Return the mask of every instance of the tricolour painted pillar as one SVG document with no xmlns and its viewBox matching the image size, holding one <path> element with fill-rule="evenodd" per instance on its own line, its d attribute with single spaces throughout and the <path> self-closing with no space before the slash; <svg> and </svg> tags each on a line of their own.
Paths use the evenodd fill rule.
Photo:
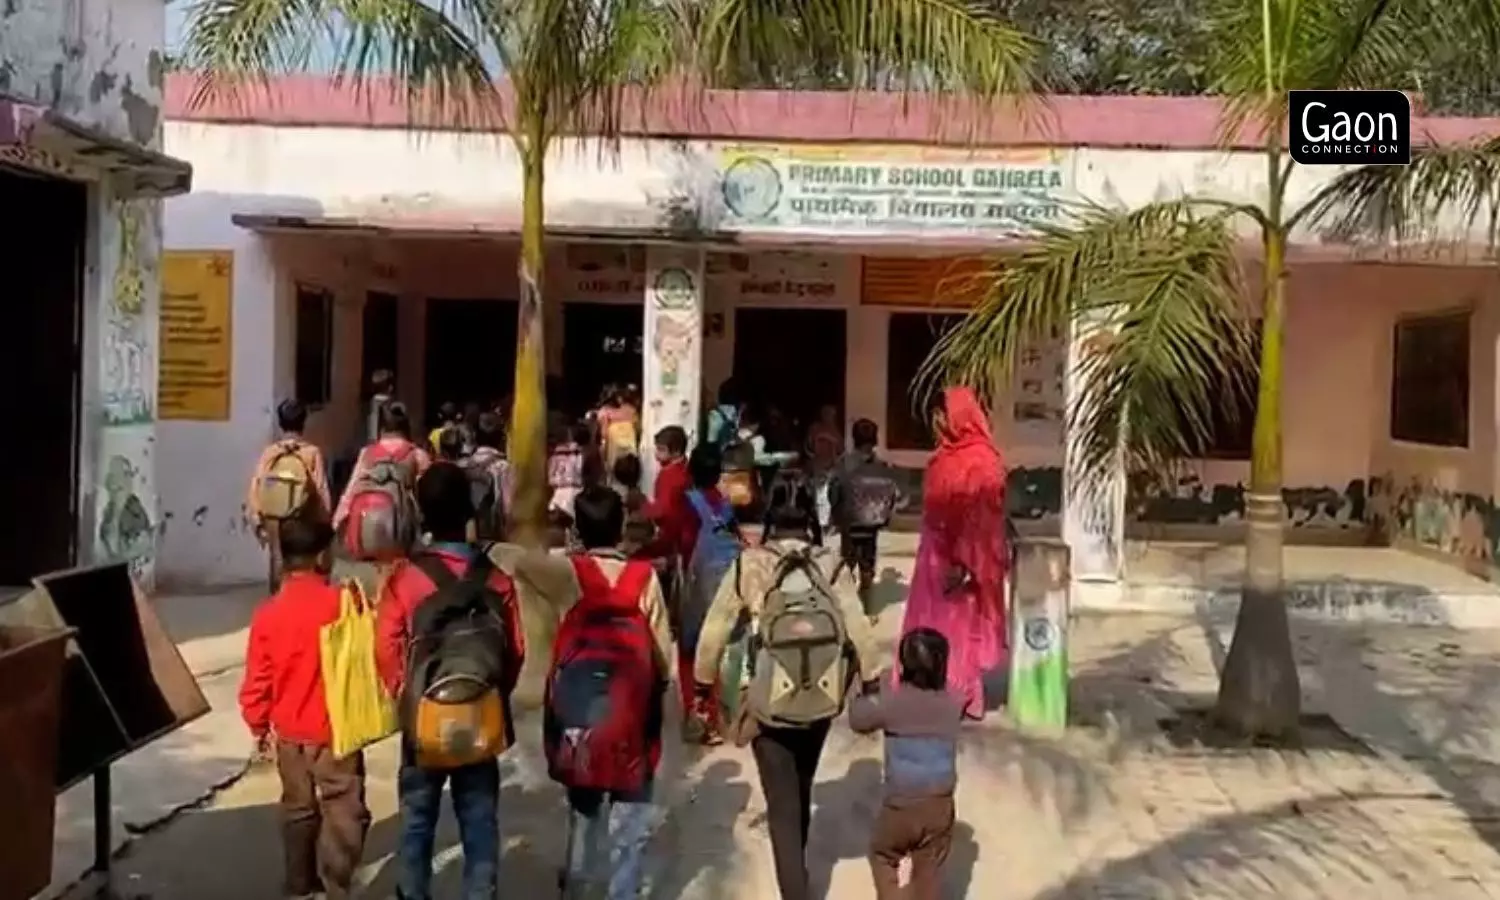
<svg viewBox="0 0 1500 900">
<path fill-rule="evenodd" d="M 1067 374 L 1065 389 L 1063 535 L 1071 551 L 1070 567 L 1075 602 L 1095 604 L 1116 604 L 1123 600 L 1124 575 L 1123 554 L 1124 523 L 1126 512 L 1126 483 L 1122 455 L 1108 471 L 1087 471 L 1081 462 L 1077 434 L 1072 426 L 1080 417 L 1083 400 L 1081 393 L 1085 362 L 1096 342 L 1110 339 L 1110 325 L 1106 320 L 1075 323 L 1069 340 Z"/>
<path fill-rule="evenodd" d="M 704 305 L 704 253 L 698 248 L 654 246 L 647 248 L 644 323 L 644 372 L 642 420 L 642 458 L 645 465 L 645 486 L 648 491 L 655 478 L 654 436 L 660 429 L 674 424 L 687 431 L 690 446 L 696 441 L 699 427 L 702 390 L 702 344 Z"/>
</svg>

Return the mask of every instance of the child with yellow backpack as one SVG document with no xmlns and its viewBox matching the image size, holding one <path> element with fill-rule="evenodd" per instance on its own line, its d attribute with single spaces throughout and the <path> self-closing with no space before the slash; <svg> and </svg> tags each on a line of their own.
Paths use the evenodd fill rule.
<svg viewBox="0 0 1500 900">
<path fill-rule="evenodd" d="M 307 414 L 305 406 L 296 399 L 287 399 L 278 405 L 276 412 L 279 438 L 264 449 L 257 463 L 251 480 L 246 507 L 247 516 L 261 545 L 268 550 L 268 590 L 277 591 L 280 579 L 279 530 L 282 522 L 296 518 L 326 521 L 333 508 L 324 458 L 320 449 L 303 437 Z"/>
</svg>

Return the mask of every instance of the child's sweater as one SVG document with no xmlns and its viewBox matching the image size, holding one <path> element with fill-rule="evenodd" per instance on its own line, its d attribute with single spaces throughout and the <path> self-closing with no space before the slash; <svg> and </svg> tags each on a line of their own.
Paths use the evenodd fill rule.
<svg viewBox="0 0 1500 900">
<path fill-rule="evenodd" d="M 863 734 L 883 729 L 885 735 L 885 795 L 887 804 L 899 805 L 903 802 L 952 794 L 956 786 L 957 739 L 963 715 L 964 699 L 950 692 L 922 690 L 905 683 L 892 687 L 887 682 L 878 694 L 858 696 L 851 702 L 849 715 L 851 728 Z"/>
</svg>

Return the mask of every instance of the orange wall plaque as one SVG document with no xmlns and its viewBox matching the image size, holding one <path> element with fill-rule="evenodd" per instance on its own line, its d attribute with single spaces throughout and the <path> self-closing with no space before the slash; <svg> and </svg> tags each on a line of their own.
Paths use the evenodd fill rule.
<svg viewBox="0 0 1500 900">
<path fill-rule="evenodd" d="M 981 257 L 951 257 L 929 258 L 901 257 L 864 257 L 861 284 L 861 302 L 865 305 L 919 307 L 965 310 L 973 308 L 983 297 L 988 286 L 988 280 L 985 275 L 994 265 L 992 261 Z"/>
</svg>

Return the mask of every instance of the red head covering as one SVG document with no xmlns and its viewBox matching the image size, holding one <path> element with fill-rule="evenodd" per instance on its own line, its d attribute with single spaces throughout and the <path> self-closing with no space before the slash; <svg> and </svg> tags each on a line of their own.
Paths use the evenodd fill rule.
<svg viewBox="0 0 1500 900">
<path fill-rule="evenodd" d="M 938 446 L 929 462 L 924 483 L 924 531 L 932 532 L 945 558 L 966 568 L 985 589 L 995 585 L 993 602 L 999 603 L 998 585 L 1004 574 L 1004 508 L 1005 474 L 1002 457 L 991 436 L 988 416 L 973 389 L 955 386 L 945 390 L 945 426 L 939 436 Z"/>
</svg>

